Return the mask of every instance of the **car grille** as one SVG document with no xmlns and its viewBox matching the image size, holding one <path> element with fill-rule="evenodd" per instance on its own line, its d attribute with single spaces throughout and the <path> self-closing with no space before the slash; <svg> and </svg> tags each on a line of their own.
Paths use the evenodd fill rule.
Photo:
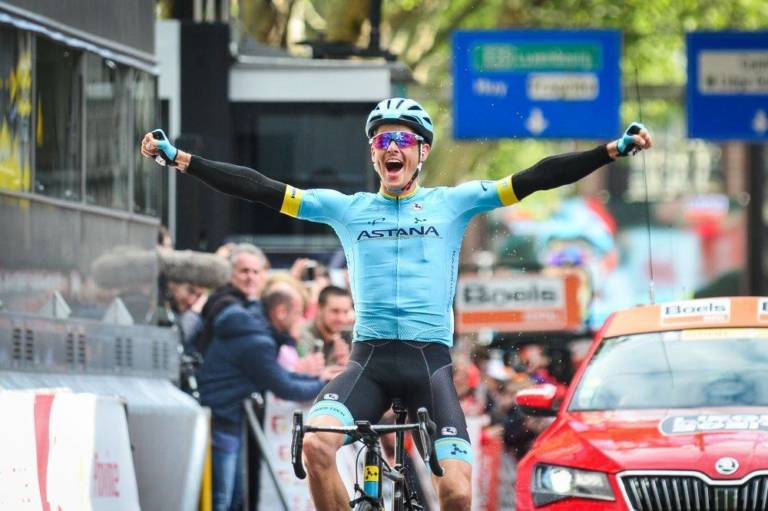
<svg viewBox="0 0 768 511">
<path fill-rule="evenodd" d="M 619 476 L 628 505 L 634 511 L 745 511 L 768 510 L 768 474 L 762 474 L 731 482 L 713 481 L 694 475 L 672 475 L 668 474 L 628 474 Z"/>
</svg>

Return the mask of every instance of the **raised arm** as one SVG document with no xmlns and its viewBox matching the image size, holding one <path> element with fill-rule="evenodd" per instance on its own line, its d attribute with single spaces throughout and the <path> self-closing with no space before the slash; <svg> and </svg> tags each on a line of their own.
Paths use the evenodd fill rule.
<svg viewBox="0 0 768 511">
<path fill-rule="evenodd" d="M 258 202 L 278 211 L 295 216 L 296 201 L 290 199 L 295 198 L 296 189 L 286 184 L 270 178 L 251 168 L 220 162 L 213 161 L 176 149 L 159 129 L 144 135 L 141 146 L 142 156 L 158 160 L 158 163 L 174 166 L 180 171 L 191 175 L 220 191 L 243 199 Z"/>
<path fill-rule="evenodd" d="M 520 200 L 536 191 L 550 189 L 574 182 L 588 175 L 605 164 L 609 163 L 618 157 L 633 154 L 640 150 L 649 149 L 652 145 L 651 134 L 640 124 L 633 122 L 620 139 L 587 151 L 566 153 L 545 158 L 531 167 L 513 175 L 511 181 L 515 197 Z"/>
</svg>

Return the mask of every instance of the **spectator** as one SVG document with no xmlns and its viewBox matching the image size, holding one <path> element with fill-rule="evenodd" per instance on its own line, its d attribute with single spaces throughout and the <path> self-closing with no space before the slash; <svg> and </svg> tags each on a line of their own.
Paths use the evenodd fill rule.
<svg viewBox="0 0 768 511">
<path fill-rule="evenodd" d="M 278 346 L 285 340 L 293 320 L 302 313 L 301 297 L 288 287 L 272 290 L 264 295 L 264 313 L 259 302 L 236 286 L 241 283 L 247 291 L 258 288 L 250 275 L 258 275 L 252 251 L 234 253 L 235 269 L 233 273 L 233 285 L 227 287 L 230 291 L 215 293 L 209 301 L 208 313 L 218 311 L 213 318 L 206 317 L 206 322 L 211 325 L 211 339 L 205 354 L 205 360 L 197 375 L 202 404 L 211 408 L 213 416 L 212 425 L 213 488 L 214 510 L 219 511 L 235 510 L 240 508 L 242 500 L 241 462 L 242 402 L 255 392 L 271 391 L 280 398 L 291 400 L 306 401 L 313 399 L 327 381 L 337 374 L 340 369 L 327 368 L 319 379 L 288 372 L 277 363 Z"/>
<path fill-rule="evenodd" d="M 169 229 L 164 225 L 160 225 L 158 230 L 157 243 L 158 247 L 165 249 L 173 249 L 173 241 Z"/>
<path fill-rule="evenodd" d="M 533 382 L 538 384 L 543 383 L 550 383 L 558 386 L 559 382 L 549 373 L 549 368 L 551 361 L 543 346 L 536 344 L 530 344 L 520 348 L 520 357 L 526 368 L 526 371 Z"/>
<path fill-rule="evenodd" d="M 288 329 L 289 335 L 284 337 L 279 347 L 278 358 L 278 363 L 290 371 L 315 376 L 319 376 L 325 365 L 321 354 L 311 354 L 300 358 L 297 349 L 297 340 L 299 332 L 304 322 L 303 315 L 308 299 L 308 293 L 303 284 L 295 279 L 289 273 L 277 273 L 269 278 L 265 286 L 264 296 L 269 295 L 282 300 L 282 304 L 286 307 L 291 307 L 291 316 L 288 320 L 284 320 Z M 288 312 L 281 306 L 275 311 L 276 317 L 271 320 L 280 322 L 282 317 L 287 316 Z"/>
<path fill-rule="evenodd" d="M 347 329 L 353 308 L 352 296 L 348 290 L 331 285 L 324 288 L 320 293 L 318 299 L 318 309 L 313 322 L 305 324 L 299 336 L 299 354 L 303 355 L 313 352 L 319 345 L 315 346 L 316 341 L 321 341 L 323 356 L 327 365 L 337 364 L 345 366 L 350 353 L 351 333 Z"/>
<path fill-rule="evenodd" d="M 301 308 L 302 314 L 292 326 L 291 334 L 294 338 L 298 338 L 301 328 L 304 323 L 304 312 L 309 305 L 311 299 L 310 292 L 301 281 L 297 280 L 291 273 L 282 271 L 271 274 L 264 285 L 264 290 L 262 294 L 266 294 L 271 289 L 275 286 L 287 286 L 299 293 L 301 300 Z"/>
<path fill-rule="evenodd" d="M 202 330 L 203 323 L 200 315 L 203 307 L 207 300 L 208 294 L 204 288 L 187 282 L 179 282 L 169 281 L 167 284 L 167 289 L 170 296 L 171 307 L 176 317 L 176 322 L 181 331 L 185 346 Z"/>
<path fill-rule="evenodd" d="M 317 312 L 320 291 L 332 283 L 331 282 L 326 268 L 315 260 L 306 258 L 297 258 L 288 272 L 298 281 L 303 282 L 309 294 L 307 307 L 305 311 L 304 317 L 310 320 L 314 319 Z"/>
<path fill-rule="evenodd" d="M 527 416 L 520 411 L 515 402 L 516 393 L 534 384 L 525 373 L 518 373 L 503 389 L 499 403 L 499 412 L 504 415 L 502 419 L 503 431 L 503 441 L 508 451 L 518 460 L 527 453 L 536 437 L 552 422 L 549 418 Z"/>
<path fill-rule="evenodd" d="M 217 289 L 208 299 L 202 310 L 204 325 L 196 340 L 197 351 L 204 356 L 213 337 L 213 322 L 223 309 L 235 303 L 247 302 L 249 310 L 256 310 L 261 314 L 261 306 L 258 300 L 266 283 L 269 266 L 269 262 L 264 253 L 257 247 L 251 244 L 243 243 L 228 247 L 228 256 L 231 266 L 229 283 Z"/>
</svg>

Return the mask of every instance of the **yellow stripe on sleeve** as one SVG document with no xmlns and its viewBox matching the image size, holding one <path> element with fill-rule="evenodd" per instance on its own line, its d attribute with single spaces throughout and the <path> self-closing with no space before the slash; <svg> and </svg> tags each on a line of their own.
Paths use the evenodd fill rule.
<svg viewBox="0 0 768 511">
<path fill-rule="evenodd" d="M 282 213 L 290 216 L 294 218 L 298 216 L 299 210 L 301 203 L 303 192 L 299 189 L 287 184 L 285 194 L 280 211 Z"/>
<path fill-rule="evenodd" d="M 500 199 L 503 205 L 506 206 L 517 203 L 519 201 L 515 194 L 513 189 L 511 179 L 511 175 L 496 182 L 497 190 Z"/>
</svg>

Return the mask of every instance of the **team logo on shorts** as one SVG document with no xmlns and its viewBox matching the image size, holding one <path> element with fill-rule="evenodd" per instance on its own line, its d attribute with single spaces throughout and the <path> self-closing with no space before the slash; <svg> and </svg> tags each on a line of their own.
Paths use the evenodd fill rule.
<svg viewBox="0 0 768 511">
<path fill-rule="evenodd" d="M 441 429 L 441 435 L 446 436 L 456 436 L 457 432 L 457 428 L 450 426 L 446 426 Z"/>
<path fill-rule="evenodd" d="M 323 399 L 328 400 L 332 400 L 337 401 L 339 398 L 338 394 L 334 393 L 326 393 L 323 397 Z"/>
</svg>

